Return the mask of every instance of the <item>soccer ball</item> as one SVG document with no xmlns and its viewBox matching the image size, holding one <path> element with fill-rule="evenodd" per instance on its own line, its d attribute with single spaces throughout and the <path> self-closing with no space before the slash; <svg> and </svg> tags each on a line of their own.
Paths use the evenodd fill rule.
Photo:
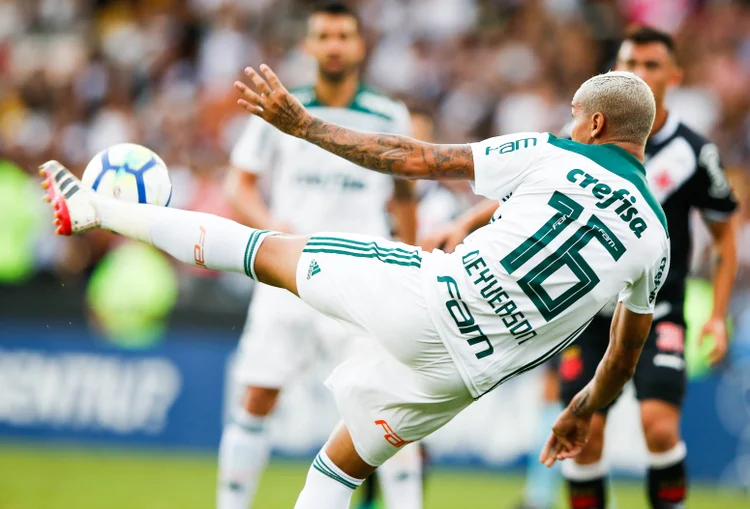
<svg viewBox="0 0 750 509">
<path fill-rule="evenodd" d="M 126 202 L 148 204 L 162 206 L 168 206 L 172 196 L 172 183 L 165 163 L 159 156 L 147 148 L 136 144 L 118 144 L 100 152 L 93 158 L 86 168 L 82 177 L 82 183 L 100 194 Z"/>
</svg>

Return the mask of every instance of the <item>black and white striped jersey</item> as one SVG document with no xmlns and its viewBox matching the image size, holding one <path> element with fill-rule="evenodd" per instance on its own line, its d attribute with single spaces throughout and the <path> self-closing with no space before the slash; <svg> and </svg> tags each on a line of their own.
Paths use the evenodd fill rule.
<svg viewBox="0 0 750 509">
<path fill-rule="evenodd" d="M 671 244 L 671 266 L 668 277 L 659 293 L 654 314 L 654 320 L 666 319 L 679 324 L 684 324 L 683 310 L 685 294 L 685 281 L 688 274 L 692 242 L 689 225 L 690 210 L 696 208 L 707 222 L 727 220 L 737 207 L 732 191 L 725 177 L 716 145 L 707 140 L 684 124 L 672 112 L 663 127 L 647 141 L 645 164 L 648 182 L 653 195 L 661 204 L 667 219 Z"/>
</svg>

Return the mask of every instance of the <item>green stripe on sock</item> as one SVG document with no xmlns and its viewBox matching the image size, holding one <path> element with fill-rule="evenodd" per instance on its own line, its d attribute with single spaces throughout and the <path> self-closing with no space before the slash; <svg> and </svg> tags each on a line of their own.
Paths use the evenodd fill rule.
<svg viewBox="0 0 750 509">
<path fill-rule="evenodd" d="M 336 473 L 329 467 L 323 462 L 323 461 L 318 454 L 313 462 L 313 467 L 320 472 L 350 489 L 355 490 L 359 486 L 356 484 L 348 481 Z"/>
<path fill-rule="evenodd" d="M 303 252 L 312 253 L 317 253 L 336 254 L 356 257 L 377 259 L 383 263 L 393 264 L 397 265 L 406 266 L 421 267 L 421 259 L 417 258 L 410 261 L 389 259 L 383 257 L 391 255 L 385 255 L 381 256 L 376 253 L 367 253 L 318 248 L 305 248 Z"/>
<path fill-rule="evenodd" d="M 255 230 L 248 241 L 248 245 L 246 249 L 245 260 L 245 272 L 251 279 L 256 280 L 256 276 L 253 267 L 253 261 L 254 255 L 258 242 L 263 235 L 270 232 L 266 230 Z"/>
<path fill-rule="evenodd" d="M 240 422 L 236 419 L 232 419 L 232 423 L 236 425 L 246 431 L 250 433 L 262 433 L 265 429 L 263 425 L 256 425 L 254 426 L 245 424 Z"/>
<path fill-rule="evenodd" d="M 251 250 L 251 246 L 255 237 L 256 237 L 258 233 L 257 229 L 250 234 L 248 241 L 245 252 L 244 259 L 244 269 L 247 276 L 253 278 L 253 276 L 249 268 L 249 263 Z"/>
</svg>

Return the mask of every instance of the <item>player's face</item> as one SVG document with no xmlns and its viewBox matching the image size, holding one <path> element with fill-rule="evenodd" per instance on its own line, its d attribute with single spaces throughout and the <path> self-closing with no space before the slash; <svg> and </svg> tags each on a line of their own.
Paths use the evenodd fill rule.
<svg viewBox="0 0 750 509">
<path fill-rule="evenodd" d="M 619 50 L 616 69 L 634 73 L 646 82 L 651 89 L 657 102 L 662 103 L 668 87 L 678 85 L 681 79 L 681 72 L 665 45 L 659 42 L 636 44 L 630 41 L 624 41 Z"/>
<path fill-rule="evenodd" d="M 350 16 L 319 13 L 312 16 L 309 21 L 306 49 L 317 61 L 320 74 L 327 79 L 333 81 L 339 81 L 358 69 L 364 57 L 364 43 L 360 35 L 356 19 Z"/>
</svg>

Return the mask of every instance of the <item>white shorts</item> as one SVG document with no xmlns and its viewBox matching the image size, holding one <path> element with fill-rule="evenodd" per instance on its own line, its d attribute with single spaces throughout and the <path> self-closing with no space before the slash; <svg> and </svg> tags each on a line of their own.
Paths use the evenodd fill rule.
<svg viewBox="0 0 750 509">
<path fill-rule="evenodd" d="M 365 462 L 373 466 L 381 465 L 407 443 L 422 439 L 445 424 L 473 401 L 450 355 L 439 337 L 428 311 L 420 266 L 423 258 L 430 255 L 413 246 L 368 236 L 336 233 L 322 233 L 313 236 L 301 255 L 297 271 L 297 284 L 300 297 L 314 308 L 328 315 L 356 326 L 375 338 L 380 346 L 352 357 L 336 368 L 326 383 L 333 392 L 340 412 L 352 437 L 356 450 Z"/>
<path fill-rule="evenodd" d="M 234 369 L 234 377 L 241 385 L 248 386 L 281 389 L 317 359 L 326 358 L 328 365 L 336 365 L 355 351 L 355 344 L 364 342 L 351 328 L 347 330 L 340 322 L 322 314 L 286 290 L 258 284 L 249 310 L 247 322 L 239 343 L 237 362 Z"/>
</svg>

